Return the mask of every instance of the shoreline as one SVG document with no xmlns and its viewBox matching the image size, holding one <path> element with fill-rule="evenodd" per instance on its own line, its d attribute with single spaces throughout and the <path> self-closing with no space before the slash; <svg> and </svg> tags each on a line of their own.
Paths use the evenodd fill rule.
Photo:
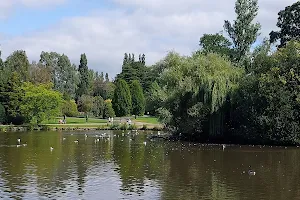
<svg viewBox="0 0 300 200">
<path fill-rule="evenodd" d="M 84 131 L 103 130 L 140 130 L 159 131 L 163 131 L 166 129 L 160 124 L 149 124 L 137 125 L 115 124 L 110 125 L 92 124 L 42 124 L 44 125 L 40 125 L 33 127 L 29 125 L 0 125 L 0 132 L 15 132 L 36 131 Z"/>
</svg>

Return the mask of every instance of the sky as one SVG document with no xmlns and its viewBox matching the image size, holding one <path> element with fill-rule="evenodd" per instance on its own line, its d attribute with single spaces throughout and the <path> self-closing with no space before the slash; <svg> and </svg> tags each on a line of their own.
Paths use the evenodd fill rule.
<svg viewBox="0 0 300 200">
<path fill-rule="evenodd" d="M 216 33 L 223 30 L 224 20 L 235 20 L 234 8 L 235 0 L 115 0 L 0 0 L 0 42 L 3 60 L 15 50 L 25 50 L 30 61 L 38 61 L 41 51 L 54 51 L 68 56 L 73 64 L 79 65 L 80 54 L 86 53 L 89 67 L 99 72 L 103 71 L 113 77 L 120 72 L 124 53 L 134 53 L 136 58 L 141 54 L 146 54 L 146 65 L 154 64 L 164 57 L 169 51 L 175 51 L 183 55 L 188 55 L 199 48 L 199 38 L 206 33 Z M 269 32 L 277 29 L 276 25 L 279 11 L 296 2 L 296 0 L 259 0 L 259 12 L 256 21 L 260 22 L 262 27 L 259 40 L 268 36 Z"/>
</svg>

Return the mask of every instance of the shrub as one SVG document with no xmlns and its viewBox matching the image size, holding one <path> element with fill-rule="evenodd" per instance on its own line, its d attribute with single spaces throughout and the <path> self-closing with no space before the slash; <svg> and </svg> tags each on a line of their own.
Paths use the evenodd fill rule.
<svg viewBox="0 0 300 200">
<path fill-rule="evenodd" d="M 21 125 L 25 122 L 25 118 L 22 116 L 15 116 L 17 117 L 13 117 L 11 120 L 12 124 L 15 125 Z"/>
<path fill-rule="evenodd" d="M 62 107 L 62 114 L 67 116 L 68 117 L 75 117 L 79 115 L 78 108 L 77 110 L 77 105 L 74 100 L 68 100 L 70 101 L 65 101 L 65 102 Z"/>
</svg>

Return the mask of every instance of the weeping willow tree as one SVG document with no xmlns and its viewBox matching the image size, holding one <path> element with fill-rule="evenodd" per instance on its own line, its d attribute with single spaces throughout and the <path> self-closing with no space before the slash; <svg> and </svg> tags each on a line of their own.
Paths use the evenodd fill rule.
<svg viewBox="0 0 300 200">
<path fill-rule="evenodd" d="M 162 96 L 160 104 L 161 106 L 158 110 L 160 117 L 171 131 L 176 135 L 181 134 L 190 140 L 211 137 L 215 137 L 222 136 L 224 132 L 224 118 L 227 110 L 226 106 L 230 101 L 233 92 L 237 89 L 239 79 L 244 72 L 241 68 L 235 66 L 228 60 L 216 54 L 209 54 L 205 55 L 197 53 L 187 57 L 180 56 L 178 53 L 170 52 L 163 61 L 166 66 L 160 78 L 160 91 L 155 93 Z"/>
</svg>

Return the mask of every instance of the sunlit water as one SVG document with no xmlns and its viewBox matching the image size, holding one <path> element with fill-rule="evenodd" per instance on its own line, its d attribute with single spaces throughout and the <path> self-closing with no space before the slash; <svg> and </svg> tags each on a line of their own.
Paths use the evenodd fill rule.
<svg viewBox="0 0 300 200">
<path fill-rule="evenodd" d="M 151 141 L 146 138 L 151 132 L 139 132 L 105 131 L 95 131 L 93 132 L 44 132 L 22 133 L 0 133 L 0 199 L 133 199 L 176 199 L 180 200 L 197 199 L 272 199 L 276 200 L 283 199 L 300 199 L 300 148 L 236 146 L 227 146 L 223 151 L 222 146 L 175 142 L 158 141 Z M 256 172 L 256 176 L 248 176 L 249 164 Z M 16 139 L 21 138 L 20 146 Z M 105 132 L 105 137 L 99 137 Z"/>
</svg>

